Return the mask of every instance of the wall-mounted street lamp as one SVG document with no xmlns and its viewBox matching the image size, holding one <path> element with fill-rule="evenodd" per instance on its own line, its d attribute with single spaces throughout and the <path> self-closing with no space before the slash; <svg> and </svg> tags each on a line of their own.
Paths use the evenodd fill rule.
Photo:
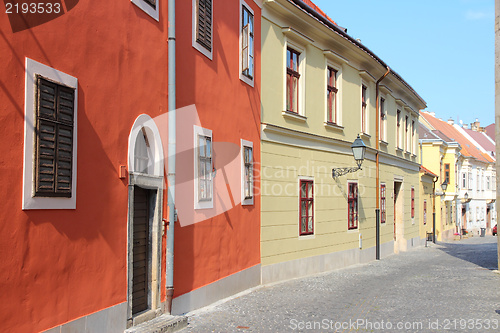
<svg viewBox="0 0 500 333">
<path fill-rule="evenodd" d="M 362 162 L 363 162 L 366 149 L 366 146 L 363 141 L 358 134 L 356 139 L 351 146 L 354 158 L 357 164 L 357 167 L 337 168 L 332 168 L 332 177 L 335 178 L 342 176 L 349 173 L 355 172 L 361 169 Z"/>
<path fill-rule="evenodd" d="M 449 184 L 447 178 L 441 185 L 441 186 L 443 193 L 443 195 L 446 191 L 448 184 Z"/>
</svg>

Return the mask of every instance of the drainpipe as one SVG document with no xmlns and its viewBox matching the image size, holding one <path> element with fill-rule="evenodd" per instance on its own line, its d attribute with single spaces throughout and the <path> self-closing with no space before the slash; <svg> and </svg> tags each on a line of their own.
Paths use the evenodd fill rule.
<svg viewBox="0 0 500 333">
<path fill-rule="evenodd" d="M 438 177 L 435 177 L 434 181 L 433 179 L 433 229 L 432 234 L 433 232 L 433 243 L 436 243 L 436 211 L 435 206 L 436 196 L 435 189 L 435 185 L 438 180 Z"/>
<path fill-rule="evenodd" d="M 382 80 L 391 72 L 390 67 L 386 66 L 387 70 L 385 74 L 381 77 L 380 77 L 376 83 L 376 127 L 375 131 L 376 145 L 376 203 L 376 211 L 375 209 L 376 217 L 376 260 L 380 260 L 380 190 L 379 167 L 379 152 L 380 130 L 380 121 L 379 98 L 379 85 Z"/>
<path fill-rule="evenodd" d="M 174 248 L 175 207 L 175 184 L 176 162 L 176 85 L 175 28 L 175 0 L 170 0 L 168 3 L 168 168 L 167 181 L 168 199 L 169 217 L 168 215 L 169 227 L 167 230 L 166 269 L 166 312 L 171 315 L 172 309 L 172 300 L 174 291 L 173 278 Z"/>
</svg>

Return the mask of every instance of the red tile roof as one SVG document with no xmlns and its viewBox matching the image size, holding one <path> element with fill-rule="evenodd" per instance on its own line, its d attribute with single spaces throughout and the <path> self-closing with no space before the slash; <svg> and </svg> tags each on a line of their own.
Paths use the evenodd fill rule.
<svg viewBox="0 0 500 333">
<path fill-rule="evenodd" d="M 319 14 L 325 18 L 332 23 L 336 25 L 337 25 L 337 23 L 327 15 L 316 5 L 310 0 L 304 0 L 302 1 L 306 4 Z"/>
<path fill-rule="evenodd" d="M 474 131 L 470 129 L 464 129 L 467 134 L 469 135 L 480 145 L 487 151 L 495 151 L 495 145 L 486 137 L 486 133 L 485 133 Z"/>
<path fill-rule="evenodd" d="M 495 141 L 495 125 L 494 123 L 485 127 L 486 134 L 494 141 Z"/>
<path fill-rule="evenodd" d="M 420 168 L 420 172 L 422 172 L 433 177 L 438 177 L 438 175 L 437 175 L 428 169 L 424 167 L 421 164 Z"/>
<path fill-rule="evenodd" d="M 461 148 L 461 152 L 463 156 L 469 157 L 473 157 L 480 161 L 489 163 L 493 163 L 494 161 L 489 155 L 484 153 L 478 148 L 455 128 L 451 125 L 444 121 L 437 118 L 433 116 L 427 112 L 421 112 L 420 115 L 436 130 L 440 131 L 448 137 L 453 139 L 460 144 Z"/>
</svg>

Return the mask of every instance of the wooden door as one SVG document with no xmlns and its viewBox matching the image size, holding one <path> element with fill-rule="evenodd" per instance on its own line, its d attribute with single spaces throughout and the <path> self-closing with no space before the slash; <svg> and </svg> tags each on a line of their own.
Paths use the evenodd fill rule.
<svg viewBox="0 0 500 333">
<path fill-rule="evenodd" d="M 135 185 L 134 190 L 133 242 L 133 273 L 132 282 L 133 286 L 132 291 L 132 314 L 134 315 L 150 308 L 148 303 L 149 279 L 149 236 L 149 215 L 149 191 Z"/>
</svg>

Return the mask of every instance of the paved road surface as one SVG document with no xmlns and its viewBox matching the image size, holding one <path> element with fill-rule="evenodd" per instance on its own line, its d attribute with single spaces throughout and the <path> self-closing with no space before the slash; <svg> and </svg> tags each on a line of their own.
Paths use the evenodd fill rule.
<svg viewBox="0 0 500 333">
<path fill-rule="evenodd" d="M 386 258 L 382 260 L 311 277 L 293 280 L 270 286 L 265 286 L 222 304 L 190 315 L 187 326 L 181 333 L 194 332 L 500 332 L 500 275 L 493 272 L 497 267 L 497 248 L 496 237 L 487 236 L 466 239 L 449 243 L 441 243 Z"/>
</svg>

